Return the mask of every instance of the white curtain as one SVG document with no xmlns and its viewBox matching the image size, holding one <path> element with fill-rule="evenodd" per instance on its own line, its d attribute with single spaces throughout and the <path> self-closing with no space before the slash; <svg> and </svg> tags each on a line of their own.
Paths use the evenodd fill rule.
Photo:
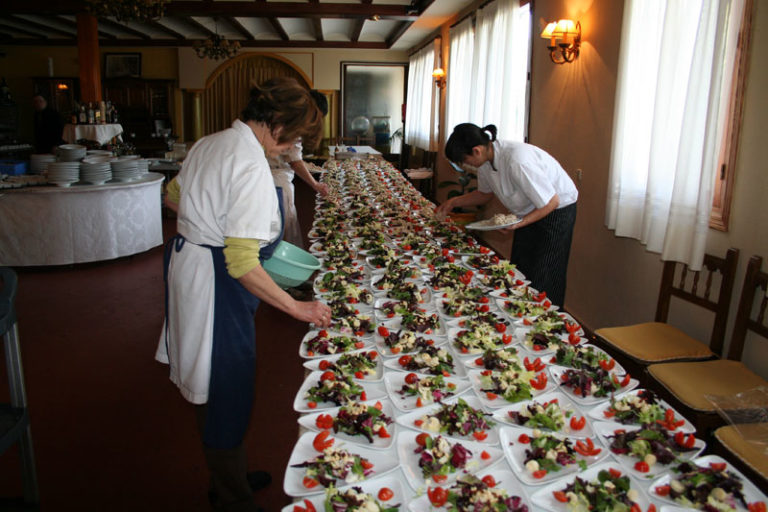
<svg viewBox="0 0 768 512">
<path fill-rule="evenodd" d="M 470 20 L 461 23 L 451 30 L 451 53 L 448 74 L 447 138 L 455 125 L 464 122 L 471 122 L 481 126 L 494 123 L 499 131 L 499 139 L 523 141 L 525 136 L 527 104 L 527 78 L 530 50 L 529 46 L 531 25 L 529 3 L 521 7 L 518 0 L 497 0 L 478 11 L 474 32 Z"/>
<path fill-rule="evenodd" d="M 694 269 L 700 269 L 703 261 L 718 157 L 727 115 L 733 64 L 740 21 L 743 13 L 743 0 L 626 0 L 620 50 L 606 223 L 617 235 L 636 238 L 646 245 L 649 251 L 661 253 L 662 259 L 685 262 Z"/>
<path fill-rule="evenodd" d="M 405 143 L 427 151 L 435 151 L 437 135 L 437 112 L 435 102 L 437 88 L 431 75 L 436 65 L 436 56 L 434 44 L 430 44 L 411 56 L 409 62 L 409 68 L 405 130 Z"/>
</svg>

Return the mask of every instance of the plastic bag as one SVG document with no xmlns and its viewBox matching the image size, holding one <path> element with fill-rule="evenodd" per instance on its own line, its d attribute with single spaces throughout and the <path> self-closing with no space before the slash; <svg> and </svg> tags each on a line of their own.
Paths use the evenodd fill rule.
<svg viewBox="0 0 768 512">
<path fill-rule="evenodd" d="M 717 412 L 728 424 L 732 425 L 745 440 L 756 445 L 756 449 L 760 449 L 768 455 L 768 387 L 761 386 L 733 395 L 704 395 L 713 404 Z"/>
</svg>

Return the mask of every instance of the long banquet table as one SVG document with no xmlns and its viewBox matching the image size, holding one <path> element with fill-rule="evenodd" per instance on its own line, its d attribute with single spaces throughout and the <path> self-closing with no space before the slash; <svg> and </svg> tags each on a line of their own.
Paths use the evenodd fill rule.
<svg viewBox="0 0 768 512">
<path fill-rule="evenodd" d="M 136 181 L 107 183 L 102 185 L 74 185 L 65 188 L 52 186 L 32 187 L 8 190 L 0 193 L 0 265 L 15 266 L 35 266 L 80 263 L 112 259 L 142 252 L 162 244 L 161 196 L 162 174 L 148 173 Z"/>
<path fill-rule="evenodd" d="M 610 454 L 609 439 L 619 429 L 632 430 L 632 426 L 609 422 L 610 395 L 602 398 L 578 395 L 560 384 L 567 369 L 553 364 L 558 353 L 554 347 L 585 346 L 588 335 L 571 316 L 553 307 L 536 292 L 524 297 L 563 319 L 566 332 L 557 344 L 549 338 L 539 343 L 530 333 L 534 327 L 553 322 L 551 318 L 537 324 L 541 312 L 517 314 L 518 305 L 508 308 L 517 289 L 528 289 L 523 276 L 501 264 L 504 270 L 490 278 L 493 266 L 460 255 L 467 252 L 487 254 L 487 250 L 473 242 L 461 249 L 441 234 L 425 245 L 441 240 L 436 255 L 450 263 L 425 264 L 430 251 L 423 249 L 418 234 L 437 227 L 425 213 L 433 207 L 395 170 L 383 163 L 328 161 L 323 179 L 338 197 L 328 213 L 329 200 L 321 201 L 310 236 L 311 249 L 323 262 L 322 275 L 338 274 L 340 266 L 349 270 L 339 296 L 329 294 L 334 282 L 319 278 L 313 283 L 317 300 L 338 302 L 332 325 L 324 330 L 311 329 L 300 343 L 299 353 L 310 372 L 297 392 L 294 406 L 302 434 L 286 467 L 284 490 L 297 501 L 281 510 L 323 510 L 324 487 L 297 466 L 320 455 L 325 447 L 342 448 L 373 461 L 373 474 L 356 485 L 380 500 L 382 487 L 394 489 L 394 496 L 385 506 L 400 502 L 400 510 L 424 511 L 445 509 L 429 507 L 428 489 L 451 486 L 422 478 L 419 463 L 418 434 L 427 430 L 424 415 L 431 405 L 398 393 L 409 383 L 408 372 L 424 371 L 401 367 L 417 355 L 398 345 L 404 313 L 385 313 L 385 302 L 394 300 L 377 280 L 394 272 L 382 269 L 370 255 L 355 257 L 365 239 L 379 240 L 369 247 L 386 246 L 411 269 L 420 266 L 421 276 L 409 270 L 404 280 L 416 283 L 422 294 L 417 306 L 441 324 L 422 333 L 434 348 L 444 348 L 453 358 L 454 367 L 442 373 L 473 407 L 493 417 L 496 425 L 467 436 L 446 437 L 449 442 L 471 447 L 475 457 L 466 472 L 496 477 L 496 487 L 521 497 L 530 511 L 566 512 L 566 504 L 557 501 L 554 490 L 561 490 L 576 477 L 595 479 L 600 468 L 615 478 L 618 471 L 638 494 L 629 499 L 639 504 L 631 512 L 652 512 L 670 503 L 658 494 L 659 478 L 669 478 L 669 466 L 656 465 L 652 470 L 640 470 L 629 456 Z M 532 397 L 571 412 L 560 431 L 572 443 L 592 441 L 599 453 L 581 459 L 585 469 L 574 463 L 540 476 L 523 462 L 530 438 L 543 435 L 538 429 L 518 427 L 506 414 L 523 403 L 483 389 L 492 383 L 484 377 L 506 373 L 484 368 L 477 358 L 482 352 L 465 351 L 460 340 L 463 320 L 445 310 L 455 294 L 434 280 L 441 267 L 455 264 L 460 269 L 459 282 L 484 294 L 468 300 L 477 301 L 474 311 L 494 314 L 501 322 L 490 328 L 489 338 L 501 338 L 490 351 L 515 350 L 523 381 L 530 378 Z M 345 379 L 328 363 L 338 354 L 356 349 L 385 363 L 372 375 L 357 370 L 353 385 L 361 386 L 367 397 L 353 395 L 352 400 L 366 400 L 394 420 L 382 435 L 372 432 L 372 441 L 335 432 L 340 408 L 306 393 Z M 606 357 L 601 365 L 620 392 L 631 394 L 638 384 L 619 364 L 597 348 Z M 663 428 L 695 437 L 696 454 L 704 448 L 703 436 L 687 421 Z M 745 478 L 745 495 L 749 502 L 768 501 L 764 493 Z M 355 345 L 337 347 L 335 355 L 324 353 L 341 336 L 351 337 Z M 371 321 L 372 325 L 349 323 L 348 318 Z M 709 455 L 700 464 L 720 461 Z M 418 381 L 429 375 L 412 373 Z M 512 284 L 496 285 L 496 278 Z M 662 408 L 675 412 L 667 403 Z M 727 470 L 739 471 L 727 463 Z"/>
</svg>

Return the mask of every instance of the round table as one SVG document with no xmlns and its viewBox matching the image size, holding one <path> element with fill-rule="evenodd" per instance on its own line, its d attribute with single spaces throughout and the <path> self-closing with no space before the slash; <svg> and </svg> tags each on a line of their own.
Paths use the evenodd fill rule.
<svg viewBox="0 0 768 512">
<path fill-rule="evenodd" d="M 148 173 L 138 180 L 127 182 L 112 182 L 102 185 L 73 185 L 67 188 L 48 186 L 6 190 L 0 193 L 0 266 L 25 266 L 58 265 L 106 260 L 139 253 L 162 244 L 161 197 L 162 174 Z"/>
</svg>

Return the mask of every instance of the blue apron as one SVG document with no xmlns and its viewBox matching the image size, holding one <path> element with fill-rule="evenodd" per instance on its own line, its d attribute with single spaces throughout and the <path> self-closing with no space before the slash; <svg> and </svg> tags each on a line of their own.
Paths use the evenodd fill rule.
<svg viewBox="0 0 768 512">
<path fill-rule="evenodd" d="M 215 284 L 213 337 L 211 361 L 211 371 L 203 442 L 206 447 L 217 449 L 231 449 L 241 445 L 247 429 L 253 404 L 255 369 L 255 340 L 254 315 L 260 303 L 259 299 L 248 291 L 239 281 L 228 274 L 222 247 L 202 246 L 210 248 L 213 261 Z M 284 231 L 282 189 L 276 186 L 281 218 L 281 229 L 277 239 L 259 251 L 259 258 L 262 262 L 270 258 L 283 236 Z M 179 252 L 186 241 L 182 235 L 178 234 L 166 244 L 164 261 L 165 269 L 164 276 L 166 284 L 166 316 L 168 311 L 168 293 L 167 276 L 171 251 Z"/>
</svg>

